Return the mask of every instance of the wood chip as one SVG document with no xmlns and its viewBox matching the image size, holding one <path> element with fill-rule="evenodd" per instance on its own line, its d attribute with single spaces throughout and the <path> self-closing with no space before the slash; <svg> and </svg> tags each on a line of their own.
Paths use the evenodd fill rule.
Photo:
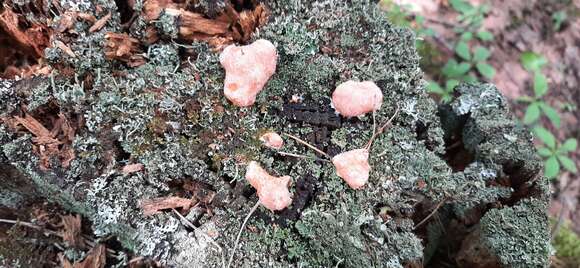
<svg viewBox="0 0 580 268">
<path fill-rule="evenodd" d="M 55 46 L 62 50 L 69 56 L 75 58 L 76 56 L 76 55 L 72 50 L 72 49 L 67 46 L 67 45 L 62 42 L 58 40 L 55 40 L 54 42 Z"/>
<path fill-rule="evenodd" d="M 227 34 L 230 23 L 226 21 L 222 21 L 211 19 L 204 18 L 202 14 L 181 10 L 166 9 L 166 12 L 170 14 L 178 14 L 179 18 L 178 23 L 179 28 L 179 32 L 182 38 L 186 39 L 190 38 L 193 34 L 203 34 L 208 35 L 208 38 L 212 36 L 218 35 L 222 35 Z"/>
<path fill-rule="evenodd" d="M 109 13 L 100 19 L 95 22 L 89 29 L 89 32 L 94 32 L 98 31 L 104 27 L 107 21 L 111 18 L 112 15 L 109 11 Z"/>
<path fill-rule="evenodd" d="M 173 1 L 161 0 L 149 0 L 144 3 L 143 11 L 145 19 L 149 22 L 159 19 L 161 14 L 173 16 L 177 19 L 177 23 L 179 34 L 179 38 L 187 42 L 198 41 L 206 41 L 215 49 L 220 50 L 226 46 L 234 42 L 245 42 L 249 41 L 253 32 L 259 27 L 264 25 L 267 21 L 269 15 L 264 4 L 258 4 L 252 9 L 247 9 L 240 12 L 236 11 L 232 4 L 227 4 L 217 16 L 208 18 L 207 14 L 203 14 L 190 11 L 183 3 L 174 3 Z M 159 39 L 159 35 L 155 27 L 150 27 L 147 31 L 147 43 L 151 43 Z"/>
<path fill-rule="evenodd" d="M 71 246 L 78 248 L 82 247 L 84 243 L 81 234 L 81 219 L 80 215 L 72 216 L 73 215 L 62 216 L 62 221 L 64 228 L 62 232 L 64 242 L 65 241 Z"/>
<path fill-rule="evenodd" d="M 28 114 L 25 114 L 24 118 L 17 116 L 13 117 L 17 122 L 23 126 L 34 135 L 38 137 L 46 137 L 50 138 L 52 137 L 51 132 L 47 129 L 37 120 L 33 117 Z"/>
<path fill-rule="evenodd" d="M 137 164 L 131 164 L 127 165 L 122 168 L 122 172 L 124 175 L 128 175 L 135 172 L 141 171 L 144 169 L 144 165 L 140 163 L 135 163 Z"/>
<path fill-rule="evenodd" d="M 55 29 L 57 32 L 62 33 L 72 28 L 72 26 L 73 26 L 77 16 L 76 12 L 72 11 L 66 11 L 61 17 Z"/>
<path fill-rule="evenodd" d="M 11 10 L 7 8 L 0 14 L 0 26 L 8 35 L 14 41 L 20 45 L 22 49 L 29 53 L 33 53 L 35 57 L 42 57 L 44 48 L 47 45 L 41 40 L 36 40 L 26 32 L 22 31 L 19 26 L 19 22 L 18 15 Z M 37 27 L 40 25 L 34 25 Z M 29 32 L 33 34 L 33 31 Z"/>
<path fill-rule="evenodd" d="M 181 208 L 184 210 L 188 210 L 192 205 L 192 200 L 184 198 L 178 197 L 161 197 L 159 198 L 149 199 L 141 201 L 140 206 L 143 210 L 144 216 L 150 216 L 161 212 L 161 210 L 176 208 Z"/>
<path fill-rule="evenodd" d="M 94 23 L 97 21 L 95 17 L 91 14 L 87 13 L 78 13 L 77 16 L 82 19 L 89 22 Z"/>
<path fill-rule="evenodd" d="M 70 124 L 67 119 L 63 114 L 59 114 L 59 118 L 54 123 L 54 128 L 49 130 L 33 117 L 26 113 L 23 117 L 15 116 L 9 120 L 4 120 L 7 124 L 9 126 L 14 129 L 21 125 L 27 130 L 35 136 L 32 140 L 34 144 L 33 149 L 36 154 L 40 156 L 40 168 L 46 170 L 50 168 L 51 158 L 56 157 L 61 161 L 61 165 L 63 168 L 67 168 L 75 157 L 74 150 L 72 147 L 72 143 L 75 135 L 75 130 Z"/>
<path fill-rule="evenodd" d="M 136 67 L 141 65 L 146 62 L 141 49 L 141 45 L 138 39 L 133 38 L 126 34 L 122 33 L 116 33 L 110 32 L 105 35 L 105 38 L 107 41 L 105 48 L 105 54 L 106 58 L 113 59 L 121 61 L 125 63 L 131 67 Z"/>
</svg>

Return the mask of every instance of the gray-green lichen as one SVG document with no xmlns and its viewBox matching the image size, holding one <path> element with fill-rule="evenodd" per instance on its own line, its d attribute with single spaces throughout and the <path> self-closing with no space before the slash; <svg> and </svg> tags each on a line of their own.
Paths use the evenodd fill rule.
<svg viewBox="0 0 580 268">
<path fill-rule="evenodd" d="M 548 217 L 545 212 L 547 207 L 545 201 L 532 198 L 523 200 L 511 207 L 490 210 L 481 220 L 481 226 L 483 241 L 499 259 L 501 264 L 507 267 L 549 267 L 549 259 L 545 257 L 551 254 L 552 248 L 547 237 L 550 237 Z"/>
<path fill-rule="evenodd" d="M 294 203 L 289 209 L 278 214 L 259 208 L 242 235 L 234 265 L 241 267 L 295 266 L 300 267 L 401 267 L 421 263 L 424 258 L 423 246 L 442 236 L 423 234 L 415 225 L 428 215 L 431 205 L 441 202 L 448 218 L 463 219 L 491 204 L 506 202 L 525 189 L 532 189 L 539 199 L 547 193 L 546 185 L 531 183 L 542 166 L 534 156 L 528 132 L 511 121 L 504 98 L 491 85 L 463 85 L 458 90 L 460 97 L 448 107 L 438 108 L 425 92 L 413 32 L 390 25 L 385 14 L 371 1 L 309 1 L 290 0 L 269 2 L 270 21 L 252 37 L 269 39 L 277 46 L 279 55 L 277 69 L 252 108 L 239 108 L 232 105 L 222 95 L 224 72 L 219 63 L 219 56 L 203 43 L 179 45 L 172 38 L 170 23 L 160 21 L 166 38 L 146 49 L 147 63 L 136 68 L 128 68 L 103 56 L 104 32 L 120 30 L 120 18 L 113 1 L 100 5 L 114 14 L 103 30 L 90 34 L 82 21 L 75 26 L 79 34 L 69 45 L 77 57 L 67 57 L 57 47 L 46 50 L 48 62 L 71 66 L 75 71 L 73 77 L 58 75 L 39 79 L 26 90 L 14 90 L 13 81 L 0 81 L 1 116 L 18 113 L 18 103 L 27 104 L 30 113 L 55 101 L 66 117 L 83 119 L 72 144 L 76 156 L 67 169 L 56 163 L 51 170 L 40 170 L 37 156 L 32 151 L 32 136 L 12 133 L 0 124 L 1 164 L 12 165 L 29 177 L 40 191 L 51 200 L 88 218 L 97 236 L 116 235 L 124 247 L 139 255 L 150 256 L 174 267 L 217 267 L 232 250 L 235 237 L 243 219 L 257 199 L 243 178 L 246 162 L 258 160 L 271 174 L 292 176 Z M 332 91 L 338 84 L 350 79 L 375 81 L 385 95 L 382 107 L 375 115 L 377 124 L 383 123 L 399 108 L 400 112 L 389 129 L 373 142 L 370 160 L 372 168 L 369 183 L 361 190 L 350 189 L 336 174 L 330 162 L 284 157 L 261 145 L 258 137 L 265 131 L 295 134 L 332 154 L 363 147 L 373 133 L 372 115 L 351 119 L 338 119 L 339 125 L 332 125 L 327 118 L 338 118 L 329 104 Z M 190 230 L 170 211 L 145 218 L 139 206 L 141 200 L 177 194 L 174 185 L 192 181 L 203 183 L 216 193 L 213 202 L 197 215 L 186 216 L 200 227 Z M 457 170 L 445 155 L 447 141 L 456 135 L 474 160 Z M 314 153 L 293 140 L 285 140 L 284 152 L 316 157 Z M 549 253 L 523 246 L 517 249 L 529 255 L 530 263 L 547 258 Z M 294 96 L 309 113 L 300 121 L 292 117 L 305 110 L 293 110 L 288 105 Z M 130 30 L 133 37 L 141 39 L 145 21 L 138 18 Z M 121 172 L 123 165 L 142 163 L 145 170 L 129 174 Z M 88 2 L 75 8 L 94 13 L 94 2 Z M 199 1 L 199 8 L 209 8 L 209 1 Z M 489 231 L 493 249 L 499 242 Z M 188 57 L 180 54 L 182 48 L 188 49 Z"/>
</svg>

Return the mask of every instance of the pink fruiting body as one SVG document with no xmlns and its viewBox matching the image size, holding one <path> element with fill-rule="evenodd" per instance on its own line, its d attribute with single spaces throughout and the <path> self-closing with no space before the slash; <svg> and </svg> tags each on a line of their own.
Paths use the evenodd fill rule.
<svg viewBox="0 0 580 268">
<path fill-rule="evenodd" d="M 275 149 L 281 149 L 283 146 L 283 141 L 282 137 L 278 134 L 274 132 L 270 132 L 263 134 L 260 138 L 260 139 L 264 144 L 266 146 Z"/>
<path fill-rule="evenodd" d="M 261 39 L 249 45 L 243 46 L 230 45 L 224 49 L 220 56 L 220 62 L 226 71 L 226 75 L 224 85 L 224 93 L 227 99 L 231 101 L 234 105 L 241 107 L 251 106 L 255 101 L 257 95 L 263 88 L 276 69 L 277 55 L 276 47 L 269 41 Z"/>
<path fill-rule="evenodd" d="M 364 186 L 369 179 L 369 175 L 371 168 L 368 162 L 369 155 L 369 151 L 366 149 L 356 149 L 341 153 L 337 155 L 332 158 L 332 162 L 334 165 L 338 176 L 342 178 L 350 187 L 354 189 L 358 189 Z"/>
<path fill-rule="evenodd" d="M 282 210 L 287 207 L 292 203 L 291 195 L 288 189 L 291 179 L 289 176 L 277 177 L 272 176 L 265 171 L 257 162 L 251 161 L 247 167 L 245 177 L 252 186 L 256 189 L 259 200 L 262 205 L 272 211 L 278 210 Z"/>
<path fill-rule="evenodd" d="M 360 115 L 380 109 L 383 99 L 383 95 L 381 90 L 374 82 L 370 81 L 359 82 L 353 81 L 348 81 L 339 85 L 332 94 L 332 103 L 337 112 L 343 116 L 348 117 L 360 116 Z"/>
</svg>

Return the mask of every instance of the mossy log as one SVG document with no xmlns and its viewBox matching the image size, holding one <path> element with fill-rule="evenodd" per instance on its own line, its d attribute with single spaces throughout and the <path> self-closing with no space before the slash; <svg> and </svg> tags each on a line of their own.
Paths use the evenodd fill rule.
<svg viewBox="0 0 580 268">
<path fill-rule="evenodd" d="M 132 24 L 127 28 L 127 15 L 120 12 L 114 1 L 95 1 L 74 5 L 80 11 L 102 17 L 103 12 L 113 14 L 100 31 L 89 31 L 92 23 L 77 19 L 73 24 L 74 34 L 64 32 L 54 37 L 66 44 L 75 56 L 55 45 L 45 49 L 45 57 L 53 69 L 51 76 L 0 81 L 0 113 L 4 123 L 0 125 L 0 171 L 11 170 L 0 175 L 2 205 L 7 207 L 15 195 L 26 199 L 40 196 L 88 219 L 97 237 L 116 236 L 126 250 L 153 258 L 170 267 L 220 267 L 231 250 L 242 221 L 258 198 L 244 178 L 245 164 L 255 159 L 272 174 L 292 176 L 293 204 L 277 214 L 260 207 L 250 219 L 233 262 L 235 267 L 436 267 L 446 265 L 461 267 L 548 267 L 550 251 L 547 211 L 548 181 L 541 176 L 542 163 L 535 153 L 529 131 L 514 121 L 506 101 L 492 84 L 458 85 L 454 102 L 440 106 L 427 95 L 412 31 L 392 26 L 374 1 L 267 1 L 268 19 L 247 42 L 263 37 L 278 46 L 278 68 L 251 108 L 235 107 L 222 96 L 224 73 L 216 52 L 203 40 L 183 44 L 175 34 L 161 34 L 154 43 L 147 43 L 147 24 L 172 33 L 179 24 L 171 20 L 146 21 L 141 12 L 142 5 L 133 5 Z M 378 124 L 386 121 L 399 108 L 400 112 L 389 129 L 375 140 L 370 152 L 371 176 L 364 188 L 353 191 L 336 174 L 332 165 L 296 141 L 286 139 L 283 151 L 312 157 L 302 158 L 286 157 L 260 144 L 259 135 L 269 130 L 296 135 L 331 155 L 364 146 L 373 133 L 373 117 L 341 118 L 330 105 L 330 96 L 337 85 L 347 80 L 374 80 L 385 96 L 382 108 L 374 114 Z M 196 192 L 184 186 L 193 184 L 214 196 L 185 215 L 197 228 L 185 226 L 171 210 L 145 217 L 139 201 L 166 196 L 195 197 Z M 70 140 L 60 125 L 60 144 L 51 155 L 39 148 L 37 134 L 9 122 L 29 115 L 49 130 L 54 130 L 60 117 L 74 130 Z M 106 58 L 106 32 L 123 32 L 139 43 L 139 67 L 129 67 L 132 58 L 114 59 Z M 142 163 L 144 169 L 124 174 L 123 166 Z M 257 5 L 253 0 L 234 9 L 249 9 Z M 207 18 L 216 17 L 223 9 L 216 9 Z M 206 1 L 192 1 L 202 8 Z"/>
</svg>

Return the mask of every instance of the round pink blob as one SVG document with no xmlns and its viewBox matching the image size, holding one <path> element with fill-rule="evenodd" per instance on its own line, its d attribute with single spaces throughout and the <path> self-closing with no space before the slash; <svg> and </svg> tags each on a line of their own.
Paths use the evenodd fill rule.
<svg viewBox="0 0 580 268">
<path fill-rule="evenodd" d="M 374 82 L 370 81 L 359 82 L 353 81 L 347 81 L 338 86 L 333 93 L 332 98 L 332 104 L 338 113 L 345 117 L 351 117 L 358 116 L 380 109 L 383 99 L 383 95 L 381 90 Z"/>
<path fill-rule="evenodd" d="M 230 45 L 224 49 L 220 56 L 220 61 L 226 73 L 224 85 L 224 91 L 225 97 L 235 105 L 240 107 L 244 107 L 253 105 L 257 95 L 263 88 L 276 69 L 277 55 L 276 47 L 269 40 L 260 39 L 249 45 L 243 46 Z"/>
<path fill-rule="evenodd" d="M 252 186 L 256 189 L 259 200 L 262 205 L 272 211 L 278 210 L 282 210 L 289 206 L 292 202 L 291 194 L 288 189 L 291 179 L 289 176 L 277 177 L 272 176 L 265 171 L 257 162 L 251 161 L 247 167 L 245 177 Z"/>
<path fill-rule="evenodd" d="M 271 148 L 276 149 L 281 149 L 283 146 L 283 141 L 282 137 L 278 134 L 274 132 L 270 132 L 263 134 L 260 138 L 264 145 Z"/>
<path fill-rule="evenodd" d="M 364 149 L 357 149 L 345 152 L 344 152 L 337 155 L 332 158 L 332 162 L 334 165 L 338 176 L 342 178 L 350 187 L 354 189 L 358 189 L 364 186 L 368 180 L 371 167 L 368 162 L 369 154 L 368 150 Z"/>
</svg>

